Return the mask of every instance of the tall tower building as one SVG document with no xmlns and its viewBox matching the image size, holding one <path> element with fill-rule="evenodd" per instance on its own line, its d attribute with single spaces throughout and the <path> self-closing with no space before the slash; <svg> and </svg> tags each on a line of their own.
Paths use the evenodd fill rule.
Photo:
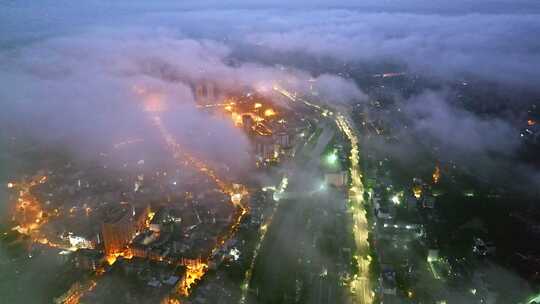
<svg viewBox="0 0 540 304">
<path fill-rule="evenodd" d="M 119 253 L 125 249 L 137 232 L 144 229 L 149 213 L 149 207 L 136 209 L 129 204 L 122 204 L 110 208 L 105 215 L 105 219 L 102 225 L 102 234 L 105 254 L 108 255 Z"/>
</svg>

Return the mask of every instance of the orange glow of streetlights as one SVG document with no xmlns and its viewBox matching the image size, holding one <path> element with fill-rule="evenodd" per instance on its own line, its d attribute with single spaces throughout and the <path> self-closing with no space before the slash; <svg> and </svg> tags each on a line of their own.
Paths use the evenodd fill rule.
<svg viewBox="0 0 540 304">
<path fill-rule="evenodd" d="M 266 109 L 264 112 L 264 116 L 267 117 L 275 116 L 276 114 L 276 113 L 273 109 L 269 108 L 270 109 Z"/>
</svg>

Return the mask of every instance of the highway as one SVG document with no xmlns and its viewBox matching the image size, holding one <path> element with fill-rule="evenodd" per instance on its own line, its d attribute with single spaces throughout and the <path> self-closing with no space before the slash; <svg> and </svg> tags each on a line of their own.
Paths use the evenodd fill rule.
<svg viewBox="0 0 540 304">
<path fill-rule="evenodd" d="M 358 273 L 350 279 L 351 303 L 368 304 L 373 302 L 373 293 L 369 278 L 370 264 L 368 236 L 369 229 L 364 206 L 364 188 L 362 182 L 362 177 L 359 159 L 359 141 L 355 130 L 347 114 L 347 109 L 341 108 L 335 111 L 300 97 L 276 85 L 274 89 L 294 103 L 301 103 L 313 109 L 321 114 L 321 117 L 326 117 L 333 120 L 340 131 L 348 141 L 350 145 L 350 151 L 348 151 L 350 163 L 349 173 L 351 181 L 351 186 L 348 192 L 349 208 L 349 212 L 352 218 L 352 233 L 354 237 L 355 245 L 355 252 L 354 256 L 358 267 Z"/>
<path fill-rule="evenodd" d="M 335 122 L 349 141 L 351 148 L 349 157 L 351 164 L 350 171 L 351 183 L 351 187 L 349 191 L 350 209 L 353 219 L 353 226 L 352 228 L 357 250 L 356 259 L 359 271 L 351 282 L 351 287 L 354 297 L 355 303 L 367 304 L 373 302 L 373 294 L 369 278 L 370 259 L 369 255 L 368 231 L 369 231 L 365 208 L 363 207 L 364 199 L 364 188 L 362 183 L 359 162 L 359 141 L 350 121 L 345 115 L 339 112 L 335 114 Z"/>
</svg>

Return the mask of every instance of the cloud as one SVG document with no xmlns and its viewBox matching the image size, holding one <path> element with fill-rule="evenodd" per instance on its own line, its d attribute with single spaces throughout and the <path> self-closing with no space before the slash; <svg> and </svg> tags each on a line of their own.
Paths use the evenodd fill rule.
<svg viewBox="0 0 540 304">
<path fill-rule="evenodd" d="M 345 103 L 355 101 L 364 101 L 368 98 L 366 94 L 360 90 L 354 82 L 347 80 L 335 75 L 324 74 L 319 76 L 314 80 L 315 84 L 314 85 L 315 89 L 318 93 L 321 100 L 332 103 Z"/>
<path fill-rule="evenodd" d="M 112 106 L 124 114 L 123 124 L 126 130 L 144 130 L 137 124 L 140 120 L 128 93 L 134 82 L 158 82 L 164 91 L 189 105 L 194 103 L 189 88 L 193 83 L 210 80 L 225 88 L 241 88 L 250 87 L 268 94 L 273 82 L 286 81 L 289 87 L 302 92 L 309 91 L 308 79 L 315 75 L 314 88 L 318 91 L 321 101 L 340 102 L 366 100 L 367 96 L 351 81 L 329 73 L 324 60 L 329 58 L 346 66 L 352 63 L 372 64 L 390 62 L 426 77 L 450 80 L 472 77 L 495 82 L 504 87 L 522 87 L 535 91 L 540 77 L 540 42 L 531 38 L 540 33 L 539 3 L 532 1 L 472 1 L 464 0 L 448 3 L 415 0 L 406 3 L 371 1 L 361 2 L 343 1 L 338 4 L 322 1 L 262 2 L 255 4 L 242 1 L 232 1 L 225 7 L 213 1 L 175 3 L 157 0 L 151 4 L 136 1 L 128 7 L 96 0 L 79 5 L 70 4 L 30 6 L 25 10 L 18 4 L 12 4 L 4 11 L 2 39 L 6 46 L 0 54 L 0 62 L 4 68 L 1 76 L 9 90 L 3 90 L 0 94 L 24 115 L 16 116 L 5 110 L 6 121 L 14 117 L 32 118 L 30 128 L 39 121 L 48 121 L 55 136 L 66 130 L 67 116 L 81 128 L 92 129 L 101 118 L 100 125 L 110 127 L 106 109 Z M 436 139 L 445 150 L 474 155 L 513 155 L 517 145 L 511 125 L 501 119 L 481 118 L 462 109 L 455 108 L 433 92 L 411 98 L 407 114 L 417 121 L 414 129 L 419 135 Z M 322 68 L 312 68 L 313 75 L 298 69 L 279 69 L 272 64 L 287 58 L 307 58 L 311 58 Z M 259 62 L 261 53 L 271 54 L 270 60 Z M 93 121 L 85 122 L 83 113 L 92 113 Z M 70 114 L 59 119 L 60 108 Z M 35 18 L 41 11 L 47 18 Z"/>
<path fill-rule="evenodd" d="M 531 0 L 513 1 L 481 1 L 461 0 L 452 2 L 416 0 L 403 2 L 397 1 L 343 1 L 336 3 L 329 1 L 264 1 L 255 3 L 240 0 L 223 3 L 216 1 L 185 1 L 180 3 L 164 1 L 146 2 L 130 2 L 129 8 L 119 3 L 96 1 L 76 5 L 69 3 L 22 7 L 18 4 L 11 4 L 0 17 L 3 21 L 0 41 L 4 47 L 47 37 L 79 32 L 83 29 L 99 26 L 109 32 L 112 28 L 138 27 L 148 30 L 148 25 L 193 38 L 205 38 L 222 42 L 232 48 L 240 47 L 255 51 L 255 46 L 268 50 L 299 53 L 317 57 L 330 57 L 340 60 L 362 62 L 391 61 L 405 65 L 412 72 L 449 79 L 464 76 L 480 77 L 490 81 L 524 86 L 534 89 L 540 77 L 540 41 L 531 38 L 540 35 L 540 3 Z M 47 18 L 35 18 L 44 14 Z"/>
<path fill-rule="evenodd" d="M 453 80 L 464 77 L 474 77 L 503 84 L 537 90 L 536 84 L 540 78 L 540 42 L 531 38 L 540 34 L 540 3 L 529 1 L 485 1 L 480 4 L 474 1 L 460 1 L 450 4 L 432 3 L 425 1 L 410 1 L 406 4 L 386 3 L 368 3 L 360 6 L 345 2 L 330 9 L 320 9 L 321 3 L 310 4 L 300 1 L 287 5 L 282 3 L 254 8 L 244 5 L 244 9 L 235 8 L 222 10 L 212 7 L 202 10 L 171 7 L 138 13 L 137 18 L 131 18 L 128 23 L 137 25 L 150 24 L 167 28 L 174 28 L 189 36 L 216 40 L 228 45 L 234 51 L 241 49 L 242 53 L 267 53 L 274 50 L 277 57 L 307 56 L 319 59 L 331 58 L 340 62 L 369 64 L 393 62 L 403 66 L 411 72 L 428 77 L 437 77 L 443 80 Z M 300 10 L 291 8 L 301 4 L 310 9 Z"/>
<path fill-rule="evenodd" d="M 96 155 L 107 150 L 113 143 L 130 138 L 147 137 L 154 139 L 138 146 L 149 155 L 155 156 L 154 147 L 159 140 L 154 132 L 148 115 L 143 112 L 145 99 L 156 98 L 167 104 L 166 123 L 178 139 L 194 152 L 219 163 L 223 162 L 241 167 L 249 162 L 250 145 L 244 134 L 226 119 L 202 113 L 196 107 L 193 95 L 194 86 L 201 83 L 211 82 L 219 88 L 230 91 L 256 90 L 263 94 L 271 94 L 273 83 L 286 83 L 300 91 L 308 89 L 309 73 L 294 69 L 283 69 L 254 62 L 230 62 L 231 48 L 222 42 L 206 39 L 194 39 L 168 29 L 149 30 L 144 28 L 127 26 L 121 29 L 95 28 L 74 34 L 51 37 L 35 43 L 0 52 L 0 62 L 4 68 L 0 73 L 6 89 L 0 92 L 0 99 L 8 101 L 1 114 L 2 125 L 25 131 L 43 143 L 54 143 L 66 147 L 80 155 Z M 319 78 L 321 93 L 328 98 L 344 101 L 363 94 L 353 83 L 333 75 L 324 75 Z M 151 96 L 134 94 L 134 87 L 144 88 Z"/>
<path fill-rule="evenodd" d="M 508 15 L 480 14 L 452 15 L 448 16 L 402 13 L 364 13 L 356 11 L 337 11 L 324 12 L 294 13 L 284 16 L 282 24 L 290 24 L 277 30 L 264 30 L 246 35 L 248 42 L 280 51 L 301 52 L 320 57 L 328 56 L 340 60 L 366 62 L 394 62 L 404 64 L 413 72 L 425 75 L 432 75 L 447 79 L 470 75 L 487 80 L 534 87 L 540 77 L 540 43 L 530 37 L 540 34 L 540 20 L 536 14 Z"/>
<path fill-rule="evenodd" d="M 382 119 L 385 123 L 384 129 L 388 129 L 395 140 L 385 140 L 384 136 L 367 139 L 364 144 L 367 153 L 387 157 L 396 163 L 396 168 L 405 168 L 406 175 L 419 174 L 424 171 L 431 172 L 434 162 L 441 162 L 452 167 L 462 174 L 468 175 L 493 188 L 500 186 L 504 189 L 520 192 L 524 194 L 536 195 L 529 190 L 540 185 L 540 177 L 535 167 L 520 159 L 522 144 L 518 135 L 519 131 L 509 119 L 486 114 L 482 115 L 465 110 L 456 100 L 451 90 L 442 90 L 438 91 L 426 90 L 409 98 L 397 100 L 395 106 L 401 111 L 378 111 L 369 113 L 370 119 L 375 121 Z"/>
<path fill-rule="evenodd" d="M 213 116 L 200 114 L 196 108 L 190 85 L 208 74 L 201 69 L 213 65 L 213 60 L 219 61 L 226 50 L 218 45 L 193 40 L 168 38 L 165 34 L 150 40 L 143 32 L 139 37 L 133 33 L 118 34 L 101 32 L 50 39 L 35 45 L 28 46 L 14 52 L 5 52 L 0 55 L 0 60 L 6 68 L 0 75 L 8 89 L 1 91 L 0 97 L 7 102 L 2 113 L 2 124 L 22 129 L 42 143 L 55 142 L 81 155 L 96 155 L 100 152 L 107 152 L 114 142 L 140 137 L 154 139 L 141 144 L 138 149 L 154 150 L 153 146 L 160 142 L 159 136 L 152 127 L 151 120 L 143 111 L 146 97 L 135 94 L 134 85 L 146 88 L 158 99 L 167 104 L 171 113 L 167 114 L 170 121 L 181 121 L 185 124 L 169 123 L 172 132 L 186 135 L 192 130 L 197 130 L 196 140 L 213 142 L 218 138 L 227 139 L 236 145 L 227 145 L 228 149 L 213 149 L 207 156 L 216 158 L 228 155 L 227 160 L 237 159 L 245 160 L 248 149 L 247 139 L 232 124 Z M 197 148 L 202 145 L 193 140 L 187 141 L 188 147 Z M 174 66 L 174 74 L 169 71 L 166 66 Z"/>
<path fill-rule="evenodd" d="M 514 154 L 520 143 L 516 135 L 517 131 L 509 123 L 498 118 L 488 117 L 483 118 L 456 106 L 450 104 L 447 96 L 440 92 L 427 91 L 410 99 L 404 109 L 404 113 L 412 123 L 413 132 L 419 136 L 430 138 L 432 142 L 443 150 L 456 153 L 463 157 L 471 158 L 480 155 L 493 153 L 507 155 Z"/>
</svg>

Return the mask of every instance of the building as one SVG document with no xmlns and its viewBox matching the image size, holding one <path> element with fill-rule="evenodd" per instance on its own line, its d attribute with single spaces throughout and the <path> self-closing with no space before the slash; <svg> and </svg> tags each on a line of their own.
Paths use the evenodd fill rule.
<svg viewBox="0 0 540 304">
<path fill-rule="evenodd" d="M 244 129 L 245 132 L 249 134 L 251 132 L 255 122 L 251 115 L 245 115 L 242 115 L 242 125 Z"/>
<path fill-rule="evenodd" d="M 217 100 L 218 96 L 218 91 L 216 86 L 213 82 L 204 81 L 202 82 L 197 84 L 194 89 L 196 102 L 200 104 L 206 104 L 213 103 Z"/>
<path fill-rule="evenodd" d="M 125 203 L 121 203 L 120 205 L 109 208 L 106 212 L 104 221 L 102 225 L 102 235 L 104 246 L 105 255 L 112 255 L 122 252 L 130 242 L 137 232 L 141 231 L 146 225 L 148 217 L 150 211 L 148 207 L 137 210 L 129 204 Z"/>
<path fill-rule="evenodd" d="M 277 132 L 274 135 L 274 139 L 275 143 L 279 145 L 281 148 L 286 149 L 291 148 L 292 146 L 290 138 L 290 135 L 284 130 Z"/>
<path fill-rule="evenodd" d="M 396 273 L 391 265 L 383 264 L 382 266 L 381 264 L 382 271 L 381 275 L 382 279 L 381 290 L 382 288 L 382 293 L 385 295 L 393 295 L 395 296 L 397 292 L 396 283 Z"/>
<path fill-rule="evenodd" d="M 421 208 L 426 208 L 431 209 L 435 208 L 435 197 L 434 197 L 430 195 L 425 195 L 424 197 L 423 195 L 421 206 L 423 207 Z"/>
<path fill-rule="evenodd" d="M 279 153 L 278 145 L 275 145 L 274 141 L 271 135 L 256 134 L 254 139 L 255 145 L 255 153 L 257 160 L 261 162 L 265 162 L 270 161 L 276 158 Z"/>
<path fill-rule="evenodd" d="M 347 171 L 338 171 L 340 172 L 335 172 L 325 173 L 324 177 L 325 181 L 326 184 L 335 186 L 336 187 L 342 187 L 347 185 L 348 180 L 348 176 Z"/>
<path fill-rule="evenodd" d="M 79 249 L 74 253 L 73 260 L 74 265 L 79 269 L 95 271 L 99 266 L 103 258 L 103 254 L 98 251 L 90 249 Z"/>
</svg>

